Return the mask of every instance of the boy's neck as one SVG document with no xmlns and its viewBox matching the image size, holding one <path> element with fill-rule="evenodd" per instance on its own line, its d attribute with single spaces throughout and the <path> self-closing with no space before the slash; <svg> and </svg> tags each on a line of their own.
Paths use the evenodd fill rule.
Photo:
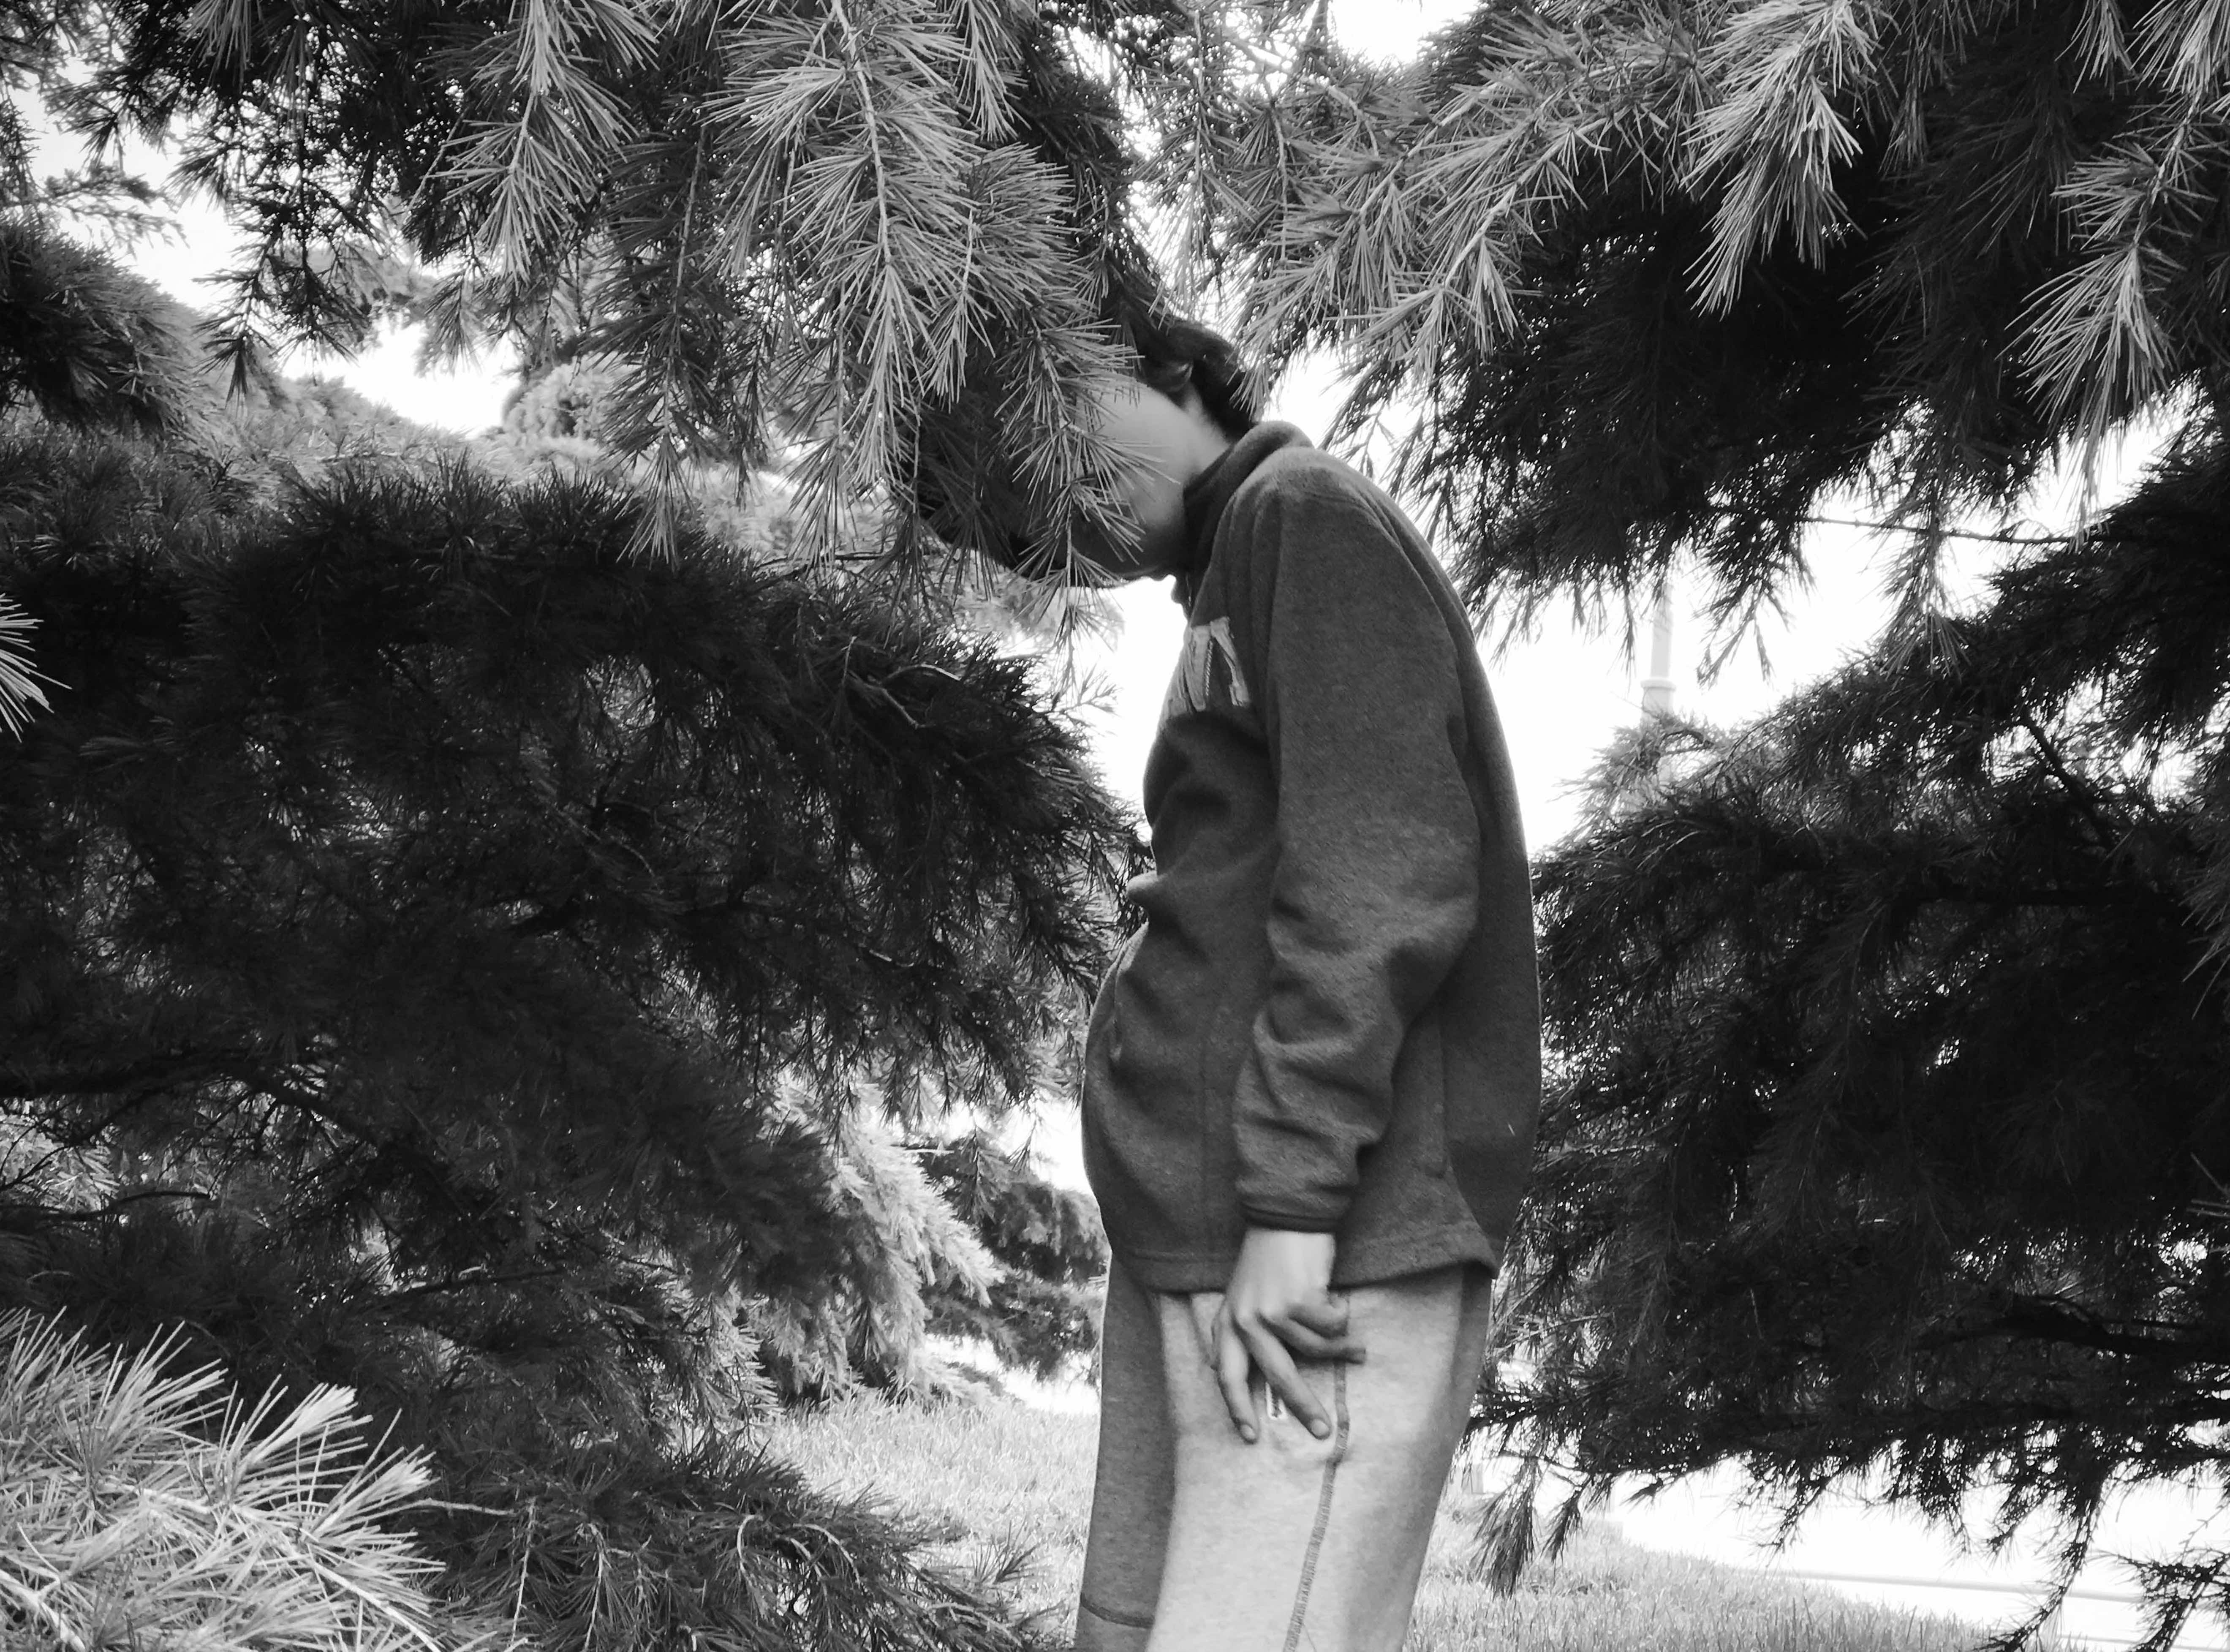
<svg viewBox="0 0 2230 1652">
<path fill-rule="evenodd" d="M 1213 549 L 1215 530 L 1231 499 L 1254 469 L 1273 454 L 1287 447 L 1312 445 L 1297 427 L 1278 421 L 1265 421 L 1250 428 L 1187 484 L 1183 491 L 1186 545 L 1183 561 L 1175 571 L 1174 599 L 1189 611 Z"/>
</svg>

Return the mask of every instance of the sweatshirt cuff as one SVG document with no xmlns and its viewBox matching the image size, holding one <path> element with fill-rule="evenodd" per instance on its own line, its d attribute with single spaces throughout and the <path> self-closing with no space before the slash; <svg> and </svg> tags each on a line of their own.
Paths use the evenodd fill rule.
<svg viewBox="0 0 2230 1652">
<path fill-rule="evenodd" d="M 1344 1216 L 1344 1210 L 1330 1215 L 1321 1210 L 1308 1212 L 1272 1209 L 1242 1202 L 1241 1207 L 1242 1216 L 1249 1226 L 1271 1229 L 1316 1233 L 1331 1233 L 1337 1230 Z"/>
</svg>

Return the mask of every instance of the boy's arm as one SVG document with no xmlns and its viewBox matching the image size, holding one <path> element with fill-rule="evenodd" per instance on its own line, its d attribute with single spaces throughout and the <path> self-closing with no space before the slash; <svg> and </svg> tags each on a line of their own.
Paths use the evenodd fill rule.
<svg viewBox="0 0 2230 1652">
<path fill-rule="evenodd" d="M 1260 705 L 1277 796 L 1278 853 L 1267 926 L 1271 971 L 1234 1106 L 1241 1208 L 1253 1227 L 1329 1233 L 1340 1224 L 1357 1182 L 1357 1153 L 1382 1136 L 1390 1113 L 1394 1065 L 1409 1026 L 1441 984 L 1478 920 L 1479 826 L 1461 760 L 1469 742 L 1454 636 L 1439 603 L 1373 501 L 1331 478 L 1302 474 L 1263 492 L 1239 527 L 1247 533 L 1250 617 Z"/>
</svg>

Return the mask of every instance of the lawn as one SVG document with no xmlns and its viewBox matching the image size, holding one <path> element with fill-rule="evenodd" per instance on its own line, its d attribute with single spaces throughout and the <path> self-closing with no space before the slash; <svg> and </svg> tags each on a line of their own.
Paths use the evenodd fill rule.
<svg viewBox="0 0 2230 1652">
<path fill-rule="evenodd" d="M 1974 1629 L 1693 1559 L 1634 1548 L 1603 1526 L 1584 1531 L 1557 1565 L 1537 1567 L 1513 1596 L 1498 1599 L 1462 1577 L 1465 1503 L 1452 1494 L 1444 1508 L 1412 1626 L 1408 1652 L 1454 1652 L 1484 1647 L 1518 1652 L 1966 1652 L 1980 1636 Z M 1003 1403 L 898 1409 L 873 1400 L 856 1400 L 779 1422 L 770 1430 L 769 1447 L 826 1487 L 875 1496 L 912 1513 L 943 1534 L 949 1561 L 980 1576 L 1001 1576 L 1020 1609 L 1066 1628 L 1080 1561 L 1091 1479 L 1094 1419 Z"/>
</svg>

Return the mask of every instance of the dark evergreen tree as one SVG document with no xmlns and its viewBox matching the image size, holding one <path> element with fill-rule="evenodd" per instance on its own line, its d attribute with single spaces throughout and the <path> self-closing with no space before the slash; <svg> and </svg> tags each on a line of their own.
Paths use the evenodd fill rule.
<svg viewBox="0 0 2230 1652">
<path fill-rule="evenodd" d="M 2230 654 L 2230 590 L 2220 572 L 2230 474 L 2214 448 L 2177 455 L 2088 537 L 2009 565 L 1980 613 L 1943 620 L 1925 645 L 1879 651 L 1738 732 L 1660 724 L 1606 763 L 1593 821 L 1542 863 L 1546 997 L 1559 1074 L 1511 1278 L 1513 1337 L 1530 1346 L 1530 1380 L 1492 1396 L 1487 1416 L 1579 1471 L 1587 1493 L 1630 1474 L 1667 1479 L 1735 1457 L 1795 1516 L 1832 1483 L 1868 1475 L 1887 1496 L 1956 1525 L 1977 1488 L 1997 1496 L 1996 1532 L 2039 1510 L 2058 1519 L 2071 1578 L 2111 1488 L 2172 1479 L 2227 1495 L 2221 1366 L 2230 1356 L 2230 1110 L 2225 1107 L 2226 771 L 2219 723 Z M 2140 1558 L 2160 1648 L 2199 1606 L 2222 1610 L 2230 1557 L 2212 1547 Z M 1491 1538 L 1505 1577 L 1532 1539 L 1515 1499 Z"/>
<path fill-rule="evenodd" d="M 907 1533 L 822 1499 L 751 1452 L 747 1423 L 765 1393 L 754 1337 L 800 1314 L 886 1321 L 965 1282 L 973 1242 L 915 1167 L 875 1183 L 875 1120 L 957 1097 L 993 1111 L 1028 1097 L 1099 955 L 1129 835 L 1034 673 L 880 590 L 757 565 L 684 522 L 663 558 L 629 555 L 648 505 L 635 493 L 583 480 L 500 481 L 454 455 L 304 466 L 275 476 L 199 449 L 18 416 L 0 427 L 0 588 L 35 618 L 48 700 L 0 756 L 0 1301 L 50 1311 L 127 1345 L 184 1321 L 187 1355 L 221 1358 L 243 1391 L 339 1381 L 441 1468 L 445 1508 L 426 1518 L 454 1591 L 494 1604 L 550 1646 L 618 1647 L 697 1633 L 749 1646 L 999 1646 L 1015 1639 L 990 1607 L 916 1560 Z M 921 1246 L 895 1252 L 893 1225 L 911 1187 Z"/>
</svg>

